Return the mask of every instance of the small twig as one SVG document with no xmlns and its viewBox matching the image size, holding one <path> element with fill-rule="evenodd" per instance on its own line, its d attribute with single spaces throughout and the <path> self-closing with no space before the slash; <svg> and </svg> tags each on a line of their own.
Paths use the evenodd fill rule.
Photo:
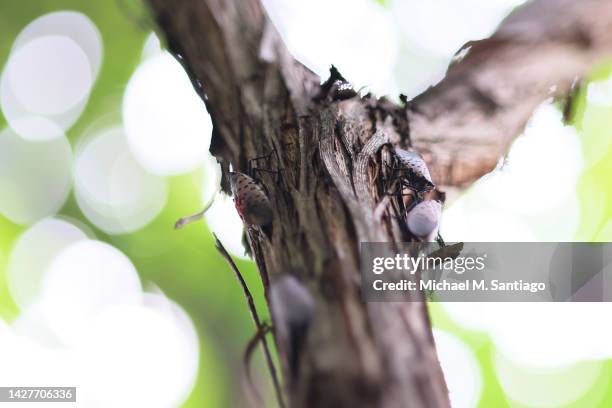
<svg viewBox="0 0 612 408">
<path fill-rule="evenodd" d="M 176 229 L 180 229 L 187 225 L 202 219 L 206 211 L 207 210 L 203 210 L 195 214 L 179 219 L 175 224 L 174 228 Z"/>
<path fill-rule="evenodd" d="M 179 219 L 175 224 L 174 229 L 180 229 L 187 225 L 197 221 L 203 218 L 205 214 L 212 205 L 214 201 L 216 194 L 214 194 L 205 205 L 203 209 L 199 212 L 195 214 Z"/>
<path fill-rule="evenodd" d="M 248 304 L 249 310 L 258 332 L 264 332 L 264 327 L 259 316 L 251 293 L 242 275 L 233 260 L 216 235 L 214 235 L 216 243 L 216 248 L 225 259 L 234 273 L 242 288 Z M 265 356 L 275 390 L 278 402 L 280 408 L 285 408 L 281 387 L 268 343 L 264 335 L 261 340 Z"/>
<path fill-rule="evenodd" d="M 250 368 L 250 363 L 252 359 L 252 355 L 258 343 L 262 341 L 265 337 L 267 333 L 271 331 L 271 327 L 264 323 L 261 330 L 257 330 L 253 337 L 248 342 L 244 352 L 243 359 L 244 370 L 246 374 L 246 379 L 250 394 L 253 395 L 255 400 L 257 401 L 258 405 L 262 406 L 262 399 L 256 388 L 253 383 Z"/>
</svg>

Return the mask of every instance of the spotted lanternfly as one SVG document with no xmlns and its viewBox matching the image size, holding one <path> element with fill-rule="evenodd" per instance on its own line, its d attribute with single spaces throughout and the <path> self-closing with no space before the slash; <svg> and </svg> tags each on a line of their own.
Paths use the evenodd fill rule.
<svg viewBox="0 0 612 408">
<path fill-rule="evenodd" d="M 427 166 L 425 162 L 419 154 L 415 152 L 396 148 L 395 152 L 402 166 L 411 169 L 417 176 L 425 178 L 429 183 L 433 184 L 430 173 Z"/>
<path fill-rule="evenodd" d="M 388 166 L 388 176 L 385 176 L 384 184 L 385 194 L 392 195 L 401 196 L 405 206 L 408 209 L 423 200 L 423 194 L 432 190 L 435 186 L 431 179 L 427 166 L 421 156 L 414 152 L 396 148 L 395 151 L 396 160 L 392 166 Z"/>
<path fill-rule="evenodd" d="M 297 278 L 290 274 L 285 273 L 272 280 L 270 288 L 270 304 L 278 341 L 283 344 L 288 356 L 288 362 L 291 373 L 291 379 L 295 380 L 299 371 L 299 363 L 302 350 L 306 342 L 306 337 L 311 323 L 315 316 L 315 302 L 311 293 Z"/>
<path fill-rule="evenodd" d="M 442 207 L 440 202 L 433 200 L 429 200 L 427 201 L 423 201 L 415 205 L 408 213 L 406 217 L 407 226 L 410 232 L 422 241 L 434 242 L 438 232 L 441 215 L 441 211 Z"/>
<path fill-rule="evenodd" d="M 239 214 L 246 224 L 251 225 L 263 226 L 269 224 L 272 220 L 273 215 L 271 203 L 263 187 L 253 178 L 243 173 L 237 172 L 230 172 L 230 183 L 236 208 Z"/>
</svg>

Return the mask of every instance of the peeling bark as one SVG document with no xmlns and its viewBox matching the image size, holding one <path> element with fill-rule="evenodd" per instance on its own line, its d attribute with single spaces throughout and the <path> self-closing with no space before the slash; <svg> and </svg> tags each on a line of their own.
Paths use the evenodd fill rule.
<svg viewBox="0 0 612 408">
<path fill-rule="evenodd" d="M 437 184 L 463 187 L 493 168 L 523 127 L 535 107 L 545 99 L 566 92 L 575 79 L 584 76 L 590 66 L 612 51 L 612 3 L 605 0 L 538 0 L 510 16 L 492 38 L 470 44 L 466 57 L 450 66 L 446 79 L 401 107 L 383 99 L 354 96 L 329 81 L 320 86 L 320 79 L 292 58 L 257 0 L 148 0 L 170 50 L 182 62 L 211 115 L 214 127 L 211 150 L 227 173 L 230 164 L 238 171 L 245 171 L 249 159 L 273 153 L 267 165 L 280 171 L 283 177 L 261 176 L 275 211 L 271 226 L 247 228 L 248 239 L 267 292 L 270 280 L 290 270 L 307 286 L 315 299 L 317 314 L 309 330 L 296 384 L 286 383 L 291 407 L 339 408 L 448 407 L 449 403 L 445 382 L 437 359 L 423 295 L 408 303 L 363 303 L 360 292 L 359 243 L 371 241 L 396 242 L 413 240 L 402 219 L 402 205 L 397 198 L 385 197 L 382 181 L 395 146 L 412 146 L 424 154 Z M 290 372 L 283 343 L 279 345 L 285 379 Z"/>
</svg>

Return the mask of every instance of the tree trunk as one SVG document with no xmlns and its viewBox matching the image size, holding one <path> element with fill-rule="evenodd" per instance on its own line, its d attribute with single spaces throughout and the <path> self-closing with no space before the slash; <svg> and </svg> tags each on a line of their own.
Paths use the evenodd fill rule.
<svg viewBox="0 0 612 408">
<path fill-rule="evenodd" d="M 449 407 L 447 390 L 436 354 L 423 295 L 411 302 L 365 303 L 360 296 L 359 249 L 360 242 L 399 242 L 412 240 L 395 199 L 385 199 L 382 181 L 394 147 L 412 147 L 424 154 L 438 185 L 463 187 L 492 169 L 506 151 L 512 139 L 519 134 L 534 108 L 548 97 L 564 95 L 592 65 L 611 52 L 612 4 L 604 0 L 539 0 L 510 16 L 492 38 L 471 44 L 466 56 L 451 66 L 445 80 L 403 106 L 369 96 L 361 97 L 336 89 L 332 80 L 324 83 L 290 56 L 257 0 L 150 0 L 153 13 L 172 53 L 182 62 L 212 117 L 214 127 L 211 149 L 227 174 L 230 163 L 234 170 L 246 171 L 249 159 L 275 152 L 267 163 L 282 173 L 279 179 L 270 174 L 261 177 L 273 205 L 274 217 L 270 227 L 247 227 L 248 238 L 268 296 L 269 282 L 281 274 L 291 271 L 305 284 L 315 299 L 316 315 L 307 334 L 296 381 L 287 387 L 291 407 L 340 408 Z M 284 377 L 290 378 L 286 347 L 279 341 Z"/>
</svg>

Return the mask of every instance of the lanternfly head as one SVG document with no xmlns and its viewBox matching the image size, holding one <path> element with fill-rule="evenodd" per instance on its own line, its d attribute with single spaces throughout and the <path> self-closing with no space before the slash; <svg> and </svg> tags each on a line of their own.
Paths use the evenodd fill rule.
<svg viewBox="0 0 612 408">
<path fill-rule="evenodd" d="M 412 209 L 407 215 L 406 220 L 408 228 L 412 234 L 421 240 L 432 242 L 436 237 L 438 233 L 442 207 L 440 202 L 432 200 L 423 201 L 416 205 Z"/>
<path fill-rule="evenodd" d="M 265 191 L 261 185 L 251 177 L 243 173 L 233 171 L 230 175 L 230 183 L 236 208 L 239 214 L 246 224 L 262 226 L 269 224 L 272 220 L 273 214 L 271 203 Z"/>
</svg>

